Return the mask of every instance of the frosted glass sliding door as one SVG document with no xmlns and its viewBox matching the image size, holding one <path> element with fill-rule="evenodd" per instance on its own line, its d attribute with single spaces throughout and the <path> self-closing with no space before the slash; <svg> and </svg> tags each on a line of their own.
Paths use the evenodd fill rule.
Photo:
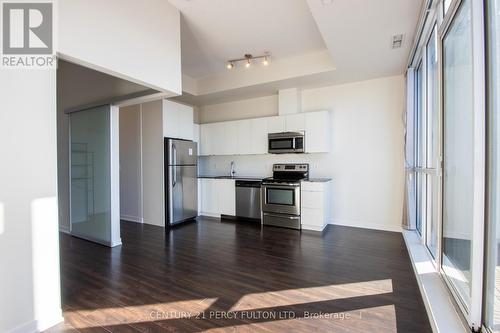
<svg viewBox="0 0 500 333">
<path fill-rule="evenodd" d="M 106 105 L 71 113 L 70 117 L 70 183 L 71 233 L 76 236 L 107 245 L 113 245 L 112 226 L 113 222 L 112 201 L 113 188 L 112 175 L 112 144 L 111 109 L 110 105 Z"/>
<path fill-rule="evenodd" d="M 458 10 L 443 40 L 443 82 L 444 114 L 444 153 L 443 210 L 442 267 L 447 279 L 466 308 L 470 308 L 471 292 L 471 255 L 472 249 L 474 174 L 474 123 L 472 37 L 471 12 L 471 0 L 464 0 Z"/>
</svg>

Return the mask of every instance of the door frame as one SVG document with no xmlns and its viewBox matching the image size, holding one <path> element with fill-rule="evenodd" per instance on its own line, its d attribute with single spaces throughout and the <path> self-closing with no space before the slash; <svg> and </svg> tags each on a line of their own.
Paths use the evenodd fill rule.
<svg viewBox="0 0 500 333">
<path fill-rule="evenodd" d="M 469 307 L 464 302 L 442 268 L 442 246 L 440 246 L 440 261 L 439 270 L 447 286 L 471 328 L 478 331 L 481 327 L 482 321 L 483 270 L 484 262 L 484 239 L 485 217 L 485 193 L 486 171 L 486 95 L 485 72 L 484 5 L 482 1 L 468 0 L 454 0 L 451 4 L 438 31 L 440 53 L 440 88 L 441 130 L 442 134 L 441 145 L 441 167 L 444 171 L 445 162 L 444 155 L 445 140 L 444 135 L 445 120 L 444 103 L 444 59 L 443 46 L 444 40 L 460 8 L 465 1 L 470 1 L 471 9 L 473 76 L 474 149 L 473 210 L 471 249 L 471 279 L 470 286 L 471 294 Z M 444 207 L 444 177 L 441 177 L 441 207 Z M 444 209 L 441 209 L 441 221 L 440 225 L 441 233 L 439 243 L 442 244 L 442 236 L 444 220 Z"/>
</svg>

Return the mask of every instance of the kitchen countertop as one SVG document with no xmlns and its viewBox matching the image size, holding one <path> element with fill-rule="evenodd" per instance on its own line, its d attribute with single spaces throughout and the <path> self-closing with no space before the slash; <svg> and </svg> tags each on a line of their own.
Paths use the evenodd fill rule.
<svg viewBox="0 0 500 333">
<path fill-rule="evenodd" d="M 238 175 L 234 176 L 218 175 L 199 175 L 198 178 L 203 179 L 222 179 L 241 180 L 249 180 L 262 181 L 263 177 L 264 179 L 266 177 L 248 176 L 242 176 Z"/>
<path fill-rule="evenodd" d="M 203 179 L 223 179 L 244 180 L 253 180 L 260 181 L 267 177 L 249 176 L 241 176 L 237 175 L 233 177 L 224 175 L 199 175 L 198 178 Z M 315 182 L 324 183 L 328 182 L 332 180 L 331 178 L 310 178 L 306 180 L 302 180 L 302 181 L 307 182 Z"/>
<path fill-rule="evenodd" d="M 331 178 L 310 178 L 306 180 L 302 180 L 302 181 L 307 182 L 319 182 L 323 183 L 328 182 L 332 180 Z"/>
</svg>

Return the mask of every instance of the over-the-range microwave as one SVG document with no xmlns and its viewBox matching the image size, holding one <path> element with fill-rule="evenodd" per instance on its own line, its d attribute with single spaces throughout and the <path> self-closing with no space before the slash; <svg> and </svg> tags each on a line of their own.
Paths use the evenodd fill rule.
<svg viewBox="0 0 500 333">
<path fill-rule="evenodd" d="M 268 152 L 274 154 L 297 153 L 305 153 L 305 132 L 283 132 L 281 133 L 268 133 Z"/>
</svg>

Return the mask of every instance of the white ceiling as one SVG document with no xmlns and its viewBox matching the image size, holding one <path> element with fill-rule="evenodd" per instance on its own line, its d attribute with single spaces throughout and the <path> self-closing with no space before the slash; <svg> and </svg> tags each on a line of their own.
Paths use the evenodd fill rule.
<svg viewBox="0 0 500 333">
<path fill-rule="evenodd" d="M 339 82 L 361 80 L 379 77 L 402 74 L 412 45 L 419 15 L 423 0 L 333 0 L 331 5 L 325 6 L 322 0 L 307 0 L 309 7 L 336 65 L 336 75 Z M 402 48 L 397 49 L 391 49 L 392 36 L 398 34 L 405 34 Z"/>
<path fill-rule="evenodd" d="M 272 89 L 279 89 L 303 82 L 305 87 L 336 84 L 402 74 L 409 54 L 423 0 L 333 0 L 330 5 L 325 5 L 326 0 L 170 0 L 182 13 L 181 25 L 183 74 L 189 76 L 195 90 L 183 89 L 191 94 L 181 97 L 195 104 L 216 103 L 229 98 L 234 100 L 241 96 L 255 95 L 259 91 L 270 95 Z M 265 68 L 240 69 L 229 71 L 224 67 L 228 59 L 241 57 L 246 53 L 259 54 L 267 51 L 272 53 L 271 65 Z M 392 35 L 405 34 L 403 48 L 392 50 L 391 45 Z M 300 59 L 316 59 L 322 60 L 313 64 L 301 62 Z M 328 62 L 319 56 L 322 52 L 329 54 Z M 318 78 L 318 84 L 313 83 L 313 78 Z"/>
<path fill-rule="evenodd" d="M 182 15 L 181 24 L 182 65 L 183 73 L 194 78 L 200 78 L 215 74 L 225 70 L 226 60 L 240 58 L 247 53 L 259 55 L 267 51 L 272 53 L 273 58 L 280 59 L 327 49 L 325 45 L 305 0 L 169 0 L 173 5 L 180 9 Z"/>
</svg>

